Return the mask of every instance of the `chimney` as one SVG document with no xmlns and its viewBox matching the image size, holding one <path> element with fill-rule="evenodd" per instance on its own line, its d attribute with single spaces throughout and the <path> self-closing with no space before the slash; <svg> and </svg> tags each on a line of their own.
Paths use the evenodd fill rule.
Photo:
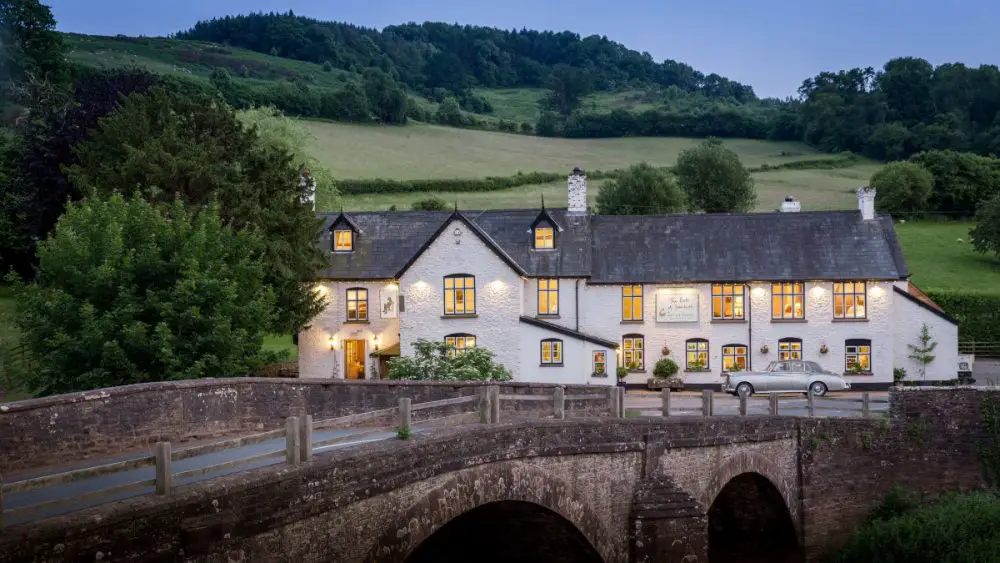
<svg viewBox="0 0 1000 563">
<path fill-rule="evenodd" d="M 798 212 L 801 210 L 801 206 L 800 202 L 796 201 L 791 195 L 785 197 L 781 205 L 780 210 L 782 212 Z"/>
<path fill-rule="evenodd" d="M 868 186 L 863 186 L 858 188 L 857 192 L 858 204 L 863 220 L 868 221 L 875 219 L 875 206 L 876 188 Z"/>
<path fill-rule="evenodd" d="M 587 187 L 586 176 L 580 168 L 576 166 L 568 178 L 568 214 L 575 215 L 585 215 L 587 212 Z"/>
</svg>

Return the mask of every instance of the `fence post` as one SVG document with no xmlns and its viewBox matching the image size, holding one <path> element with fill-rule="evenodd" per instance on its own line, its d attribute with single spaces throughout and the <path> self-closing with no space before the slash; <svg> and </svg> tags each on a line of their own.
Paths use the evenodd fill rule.
<svg viewBox="0 0 1000 563">
<path fill-rule="evenodd" d="M 739 397 L 739 412 L 740 416 L 747 416 L 748 406 L 748 397 L 741 395 Z"/>
<path fill-rule="evenodd" d="M 661 409 L 663 417 L 670 417 L 671 403 L 671 391 L 669 387 L 663 387 L 661 394 Z"/>
<path fill-rule="evenodd" d="M 618 398 L 618 386 L 613 386 L 609 388 L 609 406 L 610 416 L 613 418 L 620 418 L 619 408 L 620 404 Z"/>
<path fill-rule="evenodd" d="M 554 419 L 565 419 L 565 392 L 563 386 L 559 386 L 555 388 L 553 395 L 554 409 Z"/>
<path fill-rule="evenodd" d="M 411 427 L 411 398 L 400 398 L 398 407 L 399 413 L 398 429 L 406 429 Z"/>
<path fill-rule="evenodd" d="M 300 451 L 299 458 L 300 462 L 309 462 L 312 458 L 312 439 L 313 419 L 312 415 L 307 414 L 299 417 L 299 432 L 300 430 L 299 443 Z"/>
<path fill-rule="evenodd" d="M 709 416 L 713 416 L 713 410 L 714 394 L 712 390 L 705 389 L 702 393 L 702 415 L 707 417 Z"/>
<path fill-rule="evenodd" d="M 625 388 L 622 387 L 618 387 L 618 392 L 617 396 L 618 402 L 618 418 L 626 418 L 626 411 L 624 405 L 625 392 Z"/>
<path fill-rule="evenodd" d="M 478 389 L 479 399 L 479 407 L 480 423 L 487 424 L 490 422 L 490 414 L 491 410 L 490 405 L 490 399 L 489 386 L 483 386 Z"/>
<path fill-rule="evenodd" d="M 490 422 L 497 425 L 500 421 L 500 387 L 496 385 L 489 386 L 490 417 Z"/>
<path fill-rule="evenodd" d="M 0 474 L 0 529 L 3 529 L 4 525 L 4 521 L 3 512 L 4 508 L 3 501 L 3 478 Z"/>
<path fill-rule="evenodd" d="M 157 494 L 165 495 L 170 493 L 172 482 L 172 472 L 171 468 L 172 454 L 171 442 L 157 442 L 154 449 L 155 459 L 155 490 Z"/>
<path fill-rule="evenodd" d="M 807 393 L 807 401 L 808 417 L 815 417 L 815 412 L 814 395 L 811 391 Z"/>
<path fill-rule="evenodd" d="M 772 416 L 778 416 L 779 412 L 778 394 L 771 394 L 769 397 L 769 414 Z"/>
<path fill-rule="evenodd" d="M 868 392 L 862 393 L 862 417 L 866 418 L 870 417 L 870 396 Z"/>
<path fill-rule="evenodd" d="M 299 461 L 299 444 L 298 417 L 286 417 L 286 463 L 289 465 L 297 465 Z"/>
</svg>

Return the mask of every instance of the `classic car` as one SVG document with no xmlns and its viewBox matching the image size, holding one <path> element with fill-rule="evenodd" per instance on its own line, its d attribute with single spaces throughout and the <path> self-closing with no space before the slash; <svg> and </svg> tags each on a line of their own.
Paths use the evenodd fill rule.
<svg viewBox="0 0 1000 563">
<path fill-rule="evenodd" d="M 762 371 L 738 371 L 734 372 L 724 371 L 722 375 L 725 379 L 722 385 L 722 391 L 738 396 L 749 396 L 755 393 L 811 393 L 815 396 L 823 396 L 829 391 L 850 390 L 850 384 L 840 375 L 824 370 L 817 362 L 798 360 L 773 361 Z"/>
</svg>

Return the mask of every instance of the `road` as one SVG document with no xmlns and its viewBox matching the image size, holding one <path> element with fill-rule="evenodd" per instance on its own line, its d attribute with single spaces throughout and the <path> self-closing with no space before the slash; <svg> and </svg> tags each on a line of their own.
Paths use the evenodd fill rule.
<svg viewBox="0 0 1000 563">
<path fill-rule="evenodd" d="M 861 393 L 833 393 L 830 399 L 814 398 L 817 416 L 846 417 L 860 417 L 861 403 L 846 403 L 837 401 L 837 399 L 861 399 Z M 626 414 L 630 410 L 644 416 L 661 416 L 661 396 L 659 392 L 639 391 L 628 391 L 625 396 Z M 671 415 L 676 416 L 694 415 L 699 417 L 702 413 L 702 398 L 700 392 L 674 392 L 671 397 Z M 781 395 L 778 414 L 794 416 L 808 416 L 807 401 L 804 395 Z M 714 414 L 720 416 L 739 416 L 739 398 L 726 394 L 714 393 Z M 752 398 L 748 404 L 748 415 L 765 415 L 769 413 L 769 404 L 765 396 L 759 396 L 763 398 Z M 871 402 L 870 407 L 872 413 L 886 412 L 889 404 L 876 402 L 885 400 L 888 394 L 884 392 L 870 393 Z"/>
<path fill-rule="evenodd" d="M 280 450 L 280 454 L 273 457 L 187 478 L 173 479 L 174 486 L 183 485 L 265 466 L 284 463 L 285 438 L 278 438 L 255 444 L 221 451 L 172 462 L 172 472 L 177 473 L 191 469 L 207 467 L 216 464 Z M 140 468 L 47 487 L 35 490 L 3 495 L 3 505 L 6 510 L 79 495 L 119 485 L 153 479 L 155 468 L 148 466 Z M 29 513 L 4 515 L 4 525 L 12 525 L 70 512 L 131 497 L 153 493 L 154 489 L 152 485 L 114 494 L 106 494 L 87 500 L 50 507 Z M 379 428 L 353 428 L 346 429 L 314 431 L 313 436 L 314 443 L 336 438 L 342 440 L 335 444 L 313 449 L 314 454 L 338 448 L 388 439 L 395 436 L 395 432 Z M 150 454 L 140 452 L 134 454 L 93 461 L 83 467 L 142 457 Z M 79 466 L 26 475 L 18 475 L 17 481 L 78 468 Z M 426 431 L 419 427 L 415 427 L 414 432 Z"/>
</svg>

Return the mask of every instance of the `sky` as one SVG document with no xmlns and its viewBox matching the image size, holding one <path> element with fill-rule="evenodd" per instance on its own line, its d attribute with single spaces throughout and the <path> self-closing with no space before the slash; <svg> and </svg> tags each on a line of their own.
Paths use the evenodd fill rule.
<svg viewBox="0 0 1000 563">
<path fill-rule="evenodd" d="M 955 0 L 948 2 L 925 0 L 659 0 L 507 0 L 497 1 L 459 0 L 41 0 L 50 5 L 61 31 L 103 35 L 165 35 L 191 27 L 198 20 L 253 11 L 288 11 L 322 20 L 344 21 L 375 28 L 409 22 L 438 21 L 505 28 L 570 31 L 584 35 L 604 35 L 635 50 L 649 52 L 656 60 L 671 59 L 683 62 L 706 74 L 713 72 L 753 86 L 759 97 L 792 97 L 803 80 L 822 71 L 869 66 L 878 67 L 896 56 L 919 56 L 935 64 L 960 61 L 968 65 L 1000 64 L 1000 3 L 993 0 Z"/>
</svg>

